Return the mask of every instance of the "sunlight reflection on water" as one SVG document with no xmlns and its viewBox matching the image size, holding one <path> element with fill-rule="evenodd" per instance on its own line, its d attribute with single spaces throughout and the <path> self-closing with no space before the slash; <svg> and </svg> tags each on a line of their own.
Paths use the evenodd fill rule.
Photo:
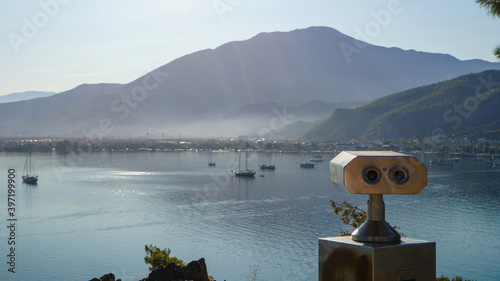
<svg viewBox="0 0 500 281">
<path fill-rule="evenodd" d="M 237 179 L 227 171 L 238 155 L 230 152 L 217 154 L 217 167 L 209 168 L 207 164 L 208 152 L 181 152 L 177 153 L 146 153 L 142 154 L 100 153 L 84 156 L 77 165 L 63 166 L 67 158 L 51 155 L 34 155 L 34 161 L 45 162 L 39 171 L 40 181 L 37 187 L 18 185 L 16 195 L 19 201 L 19 267 L 18 280 L 57 280 L 88 279 L 112 272 L 125 281 L 147 277 L 147 266 L 143 262 L 145 244 L 153 244 L 163 248 L 171 248 L 174 255 L 188 261 L 205 257 L 209 272 L 219 280 L 245 280 L 252 267 L 259 265 L 259 277 L 264 280 L 317 280 L 317 245 L 319 237 L 336 236 L 340 229 L 347 229 L 332 212 L 329 200 L 348 201 L 361 207 L 366 203 L 367 197 L 340 192 L 331 184 L 327 159 L 310 170 L 300 169 L 296 163 L 309 156 L 294 154 L 259 154 L 249 166 L 255 167 L 259 164 L 255 159 L 277 164 L 277 171 L 258 171 L 266 176 L 249 179 Z M 429 167 L 428 187 L 418 196 L 385 196 L 387 220 L 399 226 L 408 237 L 437 242 L 438 275 L 442 274 L 480 280 L 494 280 L 500 273 L 496 264 L 500 259 L 500 244 L 495 242 L 500 231 L 500 190 L 497 180 L 500 170 L 463 159 L 456 167 Z M 23 164 L 23 155 L 5 154 L 0 159 L 0 168 Z M 12 277 L 0 270 L 0 280 Z M 5 200 L 0 200 L 0 210 L 5 210 Z M 0 178 L 6 178 L 5 170 L 0 170 Z M 6 212 L 0 212 L 5 221 Z M 5 264 L 5 256 L 0 261 Z"/>
</svg>

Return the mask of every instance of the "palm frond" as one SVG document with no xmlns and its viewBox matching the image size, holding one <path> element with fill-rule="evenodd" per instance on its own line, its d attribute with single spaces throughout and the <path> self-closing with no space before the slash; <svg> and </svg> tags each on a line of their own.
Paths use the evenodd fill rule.
<svg viewBox="0 0 500 281">
<path fill-rule="evenodd" d="M 500 17 L 500 1 L 498 0 L 476 0 L 476 4 L 477 3 L 481 6 L 489 10 L 489 12 L 488 13 L 494 16 Z"/>
<path fill-rule="evenodd" d="M 498 47 L 494 50 L 494 54 L 500 61 L 500 46 Z"/>
</svg>

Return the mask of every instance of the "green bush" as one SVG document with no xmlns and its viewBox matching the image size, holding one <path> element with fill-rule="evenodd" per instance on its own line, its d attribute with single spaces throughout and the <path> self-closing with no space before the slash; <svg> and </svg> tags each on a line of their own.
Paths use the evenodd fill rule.
<svg viewBox="0 0 500 281">
<path fill-rule="evenodd" d="M 160 250 L 158 247 L 150 245 L 145 245 L 146 256 L 144 260 L 146 264 L 150 265 L 149 270 L 151 271 L 157 269 L 161 265 L 166 266 L 172 262 L 183 267 L 187 265 L 181 260 L 175 257 L 170 257 L 171 249 L 166 249 Z"/>
<path fill-rule="evenodd" d="M 343 201 L 340 205 L 334 201 L 330 200 L 330 203 L 333 208 L 334 213 L 341 216 L 341 220 L 343 224 L 352 226 L 355 229 L 361 226 L 367 219 L 367 212 L 361 209 L 356 206 L 352 205 L 346 201 Z M 474 281 L 469 279 L 465 280 L 461 277 L 453 277 L 451 280 L 447 277 L 441 275 L 441 277 L 436 278 L 436 281 Z M 348 231 L 340 230 L 340 236 L 348 236 L 352 233 Z M 394 229 L 400 229 L 396 226 L 393 226 Z M 402 237 L 406 237 L 404 234 L 400 233 Z"/>
</svg>

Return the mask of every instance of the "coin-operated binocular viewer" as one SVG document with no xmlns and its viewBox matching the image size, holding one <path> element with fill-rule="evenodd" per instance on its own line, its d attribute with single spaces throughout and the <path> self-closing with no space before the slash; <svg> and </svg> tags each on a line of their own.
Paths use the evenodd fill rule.
<svg viewBox="0 0 500 281">
<path fill-rule="evenodd" d="M 427 171 L 424 165 L 412 156 L 400 153 L 385 151 L 344 151 L 331 160 L 330 169 L 333 183 L 341 190 L 346 190 L 354 194 L 369 194 L 369 200 L 367 206 L 367 220 L 349 236 L 323 238 L 319 238 L 319 281 L 430 281 L 436 278 L 435 242 L 431 242 L 406 238 L 402 239 L 399 233 L 385 221 L 385 205 L 383 199 L 383 194 L 419 194 L 427 184 Z"/>
</svg>

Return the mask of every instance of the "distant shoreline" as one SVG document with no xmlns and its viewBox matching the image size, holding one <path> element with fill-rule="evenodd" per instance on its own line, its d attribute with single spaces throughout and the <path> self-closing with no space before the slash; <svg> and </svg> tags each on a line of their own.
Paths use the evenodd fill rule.
<svg viewBox="0 0 500 281">
<path fill-rule="evenodd" d="M 298 154 L 302 153 L 313 154 L 336 154 L 341 151 L 358 150 L 384 150 L 397 151 L 412 154 L 420 154 L 468 157 L 500 157 L 500 141 L 480 139 L 474 141 L 459 139 L 449 139 L 439 142 L 427 139 L 384 140 L 340 142 L 312 142 L 288 140 L 272 140 L 252 138 L 222 139 L 195 139 L 181 140 L 168 139 L 163 140 L 153 139 L 103 139 L 93 140 L 85 139 L 45 138 L 0 138 L 0 152 L 12 153 L 27 153 L 31 152 L 44 153 L 50 153 L 54 152 L 60 155 L 93 153 L 102 152 L 120 152 L 128 153 L 202 151 L 225 152 L 233 152 L 244 151 L 262 153 L 283 153 Z"/>
</svg>

